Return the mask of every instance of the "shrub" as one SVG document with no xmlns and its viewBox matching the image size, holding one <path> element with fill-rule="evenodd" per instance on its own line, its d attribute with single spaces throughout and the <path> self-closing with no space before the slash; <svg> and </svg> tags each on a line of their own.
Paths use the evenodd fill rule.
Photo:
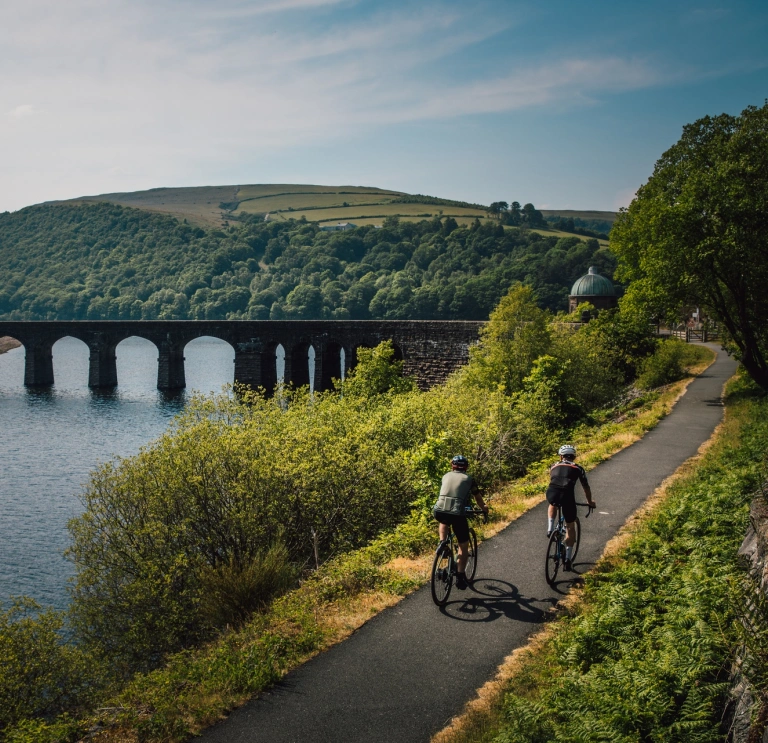
<svg viewBox="0 0 768 743">
<path fill-rule="evenodd" d="M 267 605 L 273 598 L 286 592 L 295 584 L 298 573 L 296 566 L 290 560 L 290 556 L 284 544 L 278 541 L 262 554 L 258 554 L 243 565 L 231 560 L 203 570 L 200 577 L 201 593 L 200 613 L 215 628 L 239 627 L 257 610 Z"/>
<path fill-rule="evenodd" d="M 677 339 L 669 339 L 659 343 L 655 353 L 643 360 L 640 366 L 640 373 L 637 379 L 637 386 L 643 389 L 649 389 L 671 383 L 682 378 L 685 374 L 684 359 L 687 344 Z"/>
<path fill-rule="evenodd" d="M 97 684 L 98 673 L 83 652 L 65 643 L 61 636 L 63 617 L 61 613 L 50 610 L 42 611 L 39 605 L 29 599 L 15 599 L 9 609 L 0 612 L 0 731 L 27 718 L 50 718 L 64 710 L 76 708 L 86 702 Z"/>
</svg>

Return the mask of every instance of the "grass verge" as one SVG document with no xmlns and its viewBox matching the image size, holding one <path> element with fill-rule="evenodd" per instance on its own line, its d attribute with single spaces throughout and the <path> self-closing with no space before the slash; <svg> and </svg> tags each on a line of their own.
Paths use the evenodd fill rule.
<svg viewBox="0 0 768 743">
<path fill-rule="evenodd" d="M 416 515 L 409 521 L 375 540 L 370 546 L 327 562 L 296 590 L 277 600 L 264 612 L 256 615 L 242 630 L 229 632 L 206 646 L 174 655 L 163 668 L 137 677 L 88 720 L 62 719 L 51 725 L 42 723 L 8 732 L 7 741 L 33 741 L 76 740 L 87 730 L 91 740 L 113 743 L 161 741 L 183 741 L 218 720 L 249 697 L 277 681 L 284 674 L 350 634 L 365 621 L 423 583 L 428 573 L 435 541 L 435 523 Z M 574 431 L 572 439 L 580 449 L 580 460 L 589 468 L 634 442 L 666 415 L 690 382 L 690 378 L 634 398 L 628 397 L 616 408 L 603 412 L 601 418 Z M 508 484 L 493 496 L 494 519 L 481 530 L 481 539 L 491 536 L 541 500 L 546 482 L 545 462 L 531 468 L 531 475 Z M 695 375 L 712 362 L 712 353 L 700 348 L 692 360 L 698 364 L 691 370 Z"/>
<path fill-rule="evenodd" d="M 698 455 L 671 477 L 610 544 L 581 591 L 570 596 L 562 617 L 548 625 L 530 644 L 509 656 L 496 677 L 451 725 L 433 738 L 433 743 L 576 741 L 722 741 L 720 725 L 732 653 L 738 642 L 736 589 L 743 572 L 736 555 L 746 530 L 750 498 L 764 477 L 764 454 L 768 441 L 768 400 L 741 379 L 730 383 L 725 421 Z"/>
</svg>

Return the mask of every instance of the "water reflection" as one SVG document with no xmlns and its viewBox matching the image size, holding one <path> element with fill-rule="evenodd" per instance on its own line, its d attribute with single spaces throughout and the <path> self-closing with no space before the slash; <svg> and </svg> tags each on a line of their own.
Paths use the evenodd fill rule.
<svg viewBox="0 0 768 743">
<path fill-rule="evenodd" d="M 66 584 L 72 570 L 62 554 L 68 543 L 66 522 L 81 511 L 79 496 L 91 470 L 116 456 L 129 456 L 137 453 L 140 447 L 158 437 L 187 402 L 191 391 L 218 392 L 225 383 L 232 383 L 234 351 L 227 343 L 209 338 L 193 340 L 185 349 L 188 390 L 170 393 L 157 391 L 157 349 L 150 341 L 129 337 L 117 347 L 118 387 L 109 391 L 88 389 L 88 348 L 83 342 L 72 338 L 58 340 L 53 349 L 55 385 L 49 388 L 24 388 L 24 348 L 18 348 L 0 355 L 0 450 L 2 454 L 0 478 L 0 599 L 5 604 L 11 595 L 27 594 L 46 605 L 66 606 Z"/>
</svg>

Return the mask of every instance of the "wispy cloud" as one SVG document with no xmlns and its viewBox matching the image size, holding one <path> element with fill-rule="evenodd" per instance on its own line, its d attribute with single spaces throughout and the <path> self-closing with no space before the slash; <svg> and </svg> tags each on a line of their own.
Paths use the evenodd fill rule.
<svg viewBox="0 0 768 743">
<path fill-rule="evenodd" d="M 427 0 L 417 3 L 368 0 L 113 0 L 25 0 L 0 25 L 0 65 L 6 114 L 0 118 L 4 179 L 14 197 L 25 178 L 35 183 L 62 180 L 74 193 L 123 190 L 179 182 L 182 174 L 205 182 L 217 166 L 223 174 L 231 164 L 310 145 L 340 144 L 392 125 L 525 110 L 558 111 L 592 104 L 614 93 L 665 85 L 703 72 L 634 51 L 601 53 L 591 39 L 557 36 L 552 26 L 524 26 L 529 6 L 503 0 Z M 37 200 L 68 194 L 47 192 Z M 74 186 L 74 175 L 90 186 Z"/>
<path fill-rule="evenodd" d="M 11 118 L 17 119 L 26 117 L 31 116 L 36 112 L 35 108 L 30 104 L 22 104 L 17 106 L 13 109 L 7 112 L 7 116 Z"/>
</svg>

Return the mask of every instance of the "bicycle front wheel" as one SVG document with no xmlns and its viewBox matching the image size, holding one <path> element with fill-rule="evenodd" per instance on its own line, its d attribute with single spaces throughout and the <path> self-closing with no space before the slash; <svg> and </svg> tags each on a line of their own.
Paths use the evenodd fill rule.
<svg viewBox="0 0 768 743">
<path fill-rule="evenodd" d="M 556 528 L 552 533 L 549 540 L 546 557 L 545 572 L 547 583 L 552 586 L 555 582 L 559 570 L 561 558 L 561 548 L 560 533 Z"/>
<path fill-rule="evenodd" d="M 467 580 L 472 581 L 475 576 L 477 565 L 477 539 L 476 534 L 473 528 L 470 528 L 469 532 L 468 551 L 469 554 L 465 570 Z"/>
<path fill-rule="evenodd" d="M 431 592 L 434 603 L 439 606 L 443 606 L 448 600 L 453 584 L 453 576 L 451 570 L 451 552 L 450 547 L 446 544 L 441 544 L 436 551 L 432 566 L 431 579 Z"/>
<path fill-rule="evenodd" d="M 575 541 L 573 546 L 571 562 L 575 563 L 576 558 L 579 548 L 581 531 L 579 518 L 577 517 L 574 523 L 575 533 Z"/>
</svg>

